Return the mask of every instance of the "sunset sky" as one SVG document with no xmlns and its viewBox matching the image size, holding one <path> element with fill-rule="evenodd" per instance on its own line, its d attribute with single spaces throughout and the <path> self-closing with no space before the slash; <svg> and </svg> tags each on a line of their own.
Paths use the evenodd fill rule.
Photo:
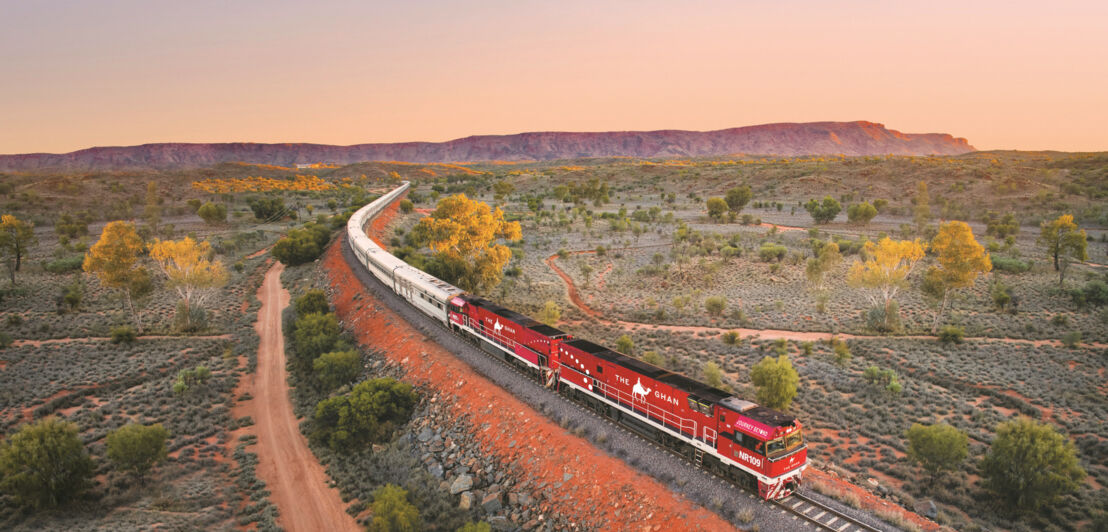
<svg viewBox="0 0 1108 532">
<path fill-rule="evenodd" d="M 558 130 L 573 131 L 676 129 L 707 130 L 775 122 L 870 120 L 909 133 L 943 132 L 966 138 L 979 149 L 1108 150 L 1108 2 L 841 2 L 505 1 L 501 2 L 227 1 L 0 1 L 0 153 L 65 152 L 88 147 L 163 142 L 308 142 L 342 144 L 420 140 L 439 141 L 472 135 Z"/>
</svg>

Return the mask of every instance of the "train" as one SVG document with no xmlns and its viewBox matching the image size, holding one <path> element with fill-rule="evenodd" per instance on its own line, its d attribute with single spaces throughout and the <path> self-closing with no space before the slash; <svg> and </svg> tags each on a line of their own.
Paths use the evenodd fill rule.
<svg viewBox="0 0 1108 532">
<path fill-rule="evenodd" d="M 688 458 L 693 464 L 755 491 L 762 499 L 770 500 L 786 498 L 798 489 L 808 462 L 802 424 L 794 416 L 745 400 L 717 388 L 582 339 L 463 290 L 410 265 L 391 254 L 366 234 L 366 225 L 411 187 L 407 181 L 356 211 L 347 222 L 347 241 L 362 267 L 415 308 L 489 353 L 520 368 L 551 390 L 566 396 Z"/>
</svg>

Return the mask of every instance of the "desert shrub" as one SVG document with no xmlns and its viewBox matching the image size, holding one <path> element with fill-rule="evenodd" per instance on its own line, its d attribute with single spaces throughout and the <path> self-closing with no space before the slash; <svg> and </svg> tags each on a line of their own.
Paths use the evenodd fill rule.
<svg viewBox="0 0 1108 532">
<path fill-rule="evenodd" d="M 81 270 L 84 259 L 83 254 L 74 256 L 66 257 L 43 263 L 43 269 L 49 273 L 58 274 L 64 274 Z"/>
<path fill-rule="evenodd" d="M 1072 348 L 1076 348 L 1080 343 L 1082 339 L 1082 335 L 1080 331 L 1069 331 L 1064 334 L 1062 338 L 1062 343 L 1067 347 Z"/>
<path fill-rule="evenodd" d="M 1089 305 L 1098 306 L 1102 306 L 1108 303 L 1108 285 L 1104 281 L 1094 280 L 1089 282 L 1083 287 L 1073 288 L 1069 290 L 1069 294 L 1074 303 L 1080 307 L 1084 307 Z"/>
<path fill-rule="evenodd" d="M 962 343 L 965 333 L 964 329 L 962 327 L 951 325 L 943 326 L 939 333 L 939 339 L 944 343 L 953 343 L 958 344 Z"/>
<path fill-rule="evenodd" d="M 316 313 L 325 314 L 330 312 L 330 306 L 326 294 L 321 290 L 317 289 L 313 289 L 296 298 L 294 305 L 297 316 L 304 316 L 308 314 Z"/>
<path fill-rule="evenodd" d="M 868 366 L 863 373 L 863 380 L 872 385 L 894 394 L 900 394 L 902 387 L 898 381 L 898 377 L 894 371 L 890 369 L 886 369 L 882 370 L 876 366 Z"/>
<path fill-rule="evenodd" d="M 725 309 L 727 302 L 725 298 L 721 296 L 712 296 L 705 299 L 705 308 L 709 315 L 716 317 L 720 316 Z"/>
<path fill-rule="evenodd" d="M 227 213 L 227 205 L 220 203 L 207 202 L 199 208 L 196 212 L 200 218 L 204 220 L 207 224 L 212 225 L 222 223 L 226 221 Z"/>
<path fill-rule="evenodd" d="M 293 345 L 297 358 L 306 361 L 312 361 L 321 354 L 334 350 L 339 341 L 340 328 L 336 316 L 332 313 L 325 314 L 316 312 L 302 316 L 295 321 L 293 327 Z"/>
<path fill-rule="evenodd" d="M 767 356 L 760 362 L 752 367 L 750 374 L 751 380 L 755 387 L 758 402 L 770 408 L 787 409 L 796 395 L 799 378 L 787 355 L 782 355 L 775 359 Z"/>
<path fill-rule="evenodd" d="M 561 310 L 557 303 L 551 300 L 547 300 L 537 316 L 538 321 L 550 326 L 555 326 L 561 318 Z"/>
<path fill-rule="evenodd" d="M 176 307 L 176 311 L 174 315 L 174 329 L 178 331 L 188 333 L 201 331 L 207 328 L 208 324 L 206 310 L 198 305 L 194 305 L 190 307 L 183 301 L 179 301 Z"/>
<path fill-rule="evenodd" d="M 417 508 L 408 501 L 408 491 L 398 486 L 389 484 L 379 488 L 373 492 L 373 501 L 370 505 L 372 512 L 372 519 L 367 528 L 368 532 L 416 532 L 422 529 L 422 523 Z"/>
<path fill-rule="evenodd" d="M 848 217 L 848 221 L 852 223 L 867 224 L 878 214 L 877 208 L 867 202 L 864 202 L 856 204 L 850 205 L 847 210 Z"/>
<path fill-rule="evenodd" d="M 906 434 L 908 445 L 907 453 L 910 459 L 920 464 L 930 475 L 931 485 L 942 471 L 953 470 L 964 461 L 968 454 L 968 434 L 944 423 L 926 426 L 917 423 L 912 425 Z"/>
<path fill-rule="evenodd" d="M 665 361 L 659 353 L 655 351 L 647 351 L 643 353 L 642 360 L 645 362 L 656 366 L 663 367 L 665 366 Z"/>
<path fill-rule="evenodd" d="M 701 370 L 705 383 L 712 387 L 719 388 L 723 385 L 722 377 L 723 377 L 722 371 L 718 364 L 712 361 L 704 363 Z"/>
<path fill-rule="evenodd" d="M 616 342 L 616 351 L 627 355 L 631 355 L 633 350 L 634 343 L 632 339 L 628 335 L 624 334 L 619 337 Z"/>
<path fill-rule="evenodd" d="M 166 441 L 168 437 L 168 432 L 160 423 L 147 426 L 131 423 L 109 433 L 106 438 L 107 454 L 108 458 L 122 471 L 130 472 L 143 481 L 147 472 L 156 464 L 165 459 L 167 455 Z"/>
<path fill-rule="evenodd" d="M 408 199 L 402 199 L 399 203 L 399 208 L 401 212 L 405 214 L 409 214 L 414 211 L 414 205 L 412 201 Z"/>
<path fill-rule="evenodd" d="M 20 505 L 38 509 L 57 506 L 74 498 L 88 488 L 96 467 L 78 436 L 78 426 L 74 423 L 62 421 L 54 417 L 47 417 L 37 422 L 25 425 L 17 432 L 0 443 L 0 489 L 7 494 Z"/>
<path fill-rule="evenodd" d="M 491 532 L 491 524 L 484 522 L 467 522 L 463 527 L 459 528 L 457 532 Z"/>
<path fill-rule="evenodd" d="M 1068 324 L 1068 317 L 1063 314 L 1056 314 L 1051 317 L 1050 322 L 1052 325 L 1059 326 L 1064 326 Z"/>
<path fill-rule="evenodd" d="M 82 281 L 79 277 L 73 282 L 62 287 L 59 295 L 56 301 L 58 314 L 62 314 L 75 311 L 79 308 L 84 296 L 84 289 Z"/>
<path fill-rule="evenodd" d="M 360 382 L 347 394 L 327 399 L 317 404 L 311 435 L 315 441 L 326 445 L 336 452 L 357 449 L 371 443 L 388 441 L 396 428 L 408 420 L 418 397 L 410 385 L 387 377 Z"/>
<path fill-rule="evenodd" d="M 825 224 L 831 222 L 842 210 L 841 204 L 836 200 L 830 196 L 826 196 L 821 202 L 815 199 L 810 199 L 804 206 L 813 219 L 814 223 L 819 224 Z"/>
<path fill-rule="evenodd" d="M 11 346 L 14 340 L 11 336 L 5 333 L 0 332 L 0 349 L 6 348 Z"/>
<path fill-rule="evenodd" d="M 173 392 L 178 395 L 187 393 L 207 383 L 211 376 L 211 372 L 206 366 L 200 365 L 193 369 L 187 369 L 179 371 L 177 378 L 172 388 Z"/>
<path fill-rule="evenodd" d="M 356 350 L 326 352 L 313 361 L 313 370 L 317 379 L 324 388 L 329 391 L 354 380 L 361 373 L 361 356 Z"/>
<path fill-rule="evenodd" d="M 1012 293 L 1011 288 L 1002 282 L 996 282 L 989 291 L 995 308 L 1002 311 L 1007 310 L 1014 312 L 1017 306 L 1018 301 Z"/>
<path fill-rule="evenodd" d="M 285 208 L 283 198 L 277 197 L 253 197 L 247 199 L 247 204 L 257 220 L 269 220 L 274 219 L 287 213 L 287 209 Z"/>
<path fill-rule="evenodd" d="M 787 248 L 782 245 L 770 242 L 764 242 L 758 250 L 759 257 L 763 262 L 780 261 L 787 255 Z"/>
<path fill-rule="evenodd" d="M 274 246 L 272 252 L 274 258 L 289 266 L 293 266 L 315 261 L 322 253 L 330 239 L 330 228 L 313 222 L 308 224 L 303 228 L 290 231 L 288 235 L 280 239 Z"/>
<path fill-rule="evenodd" d="M 899 331 L 902 327 L 899 312 L 898 303 L 894 300 L 889 302 L 887 308 L 888 315 L 886 318 L 886 307 L 880 305 L 873 307 L 866 312 L 866 326 L 870 329 L 882 333 L 887 333 Z"/>
<path fill-rule="evenodd" d="M 1077 490 L 1081 485 L 1086 473 L 1079 465 L 1073 442 L 1057 432 L 1051 425 L 1026 418 L 1021 418 L 1014 421 L 1001 423 L 996 430 L 996 436 L 980 466 L 985 488 L 994 493 L 1016 512 L 1034 511 L 1064 494 Z"/>
<path fill-rule="evenodd" d="M 835 362 L 842 367 L 848 366 L 852 358 L 852 354 L 846 342 L 835 338 L 831 340 Z"/>
<path fill-rule="evenodd" d="M 994 271 L 997 271 L 1012 274 L 1017 274 L 1029 271 L 1032 265 L 1031 261 L 1023 261 L 1017 258 L 995 256 L 991 257 Z"/>
<path fill-rule="evenodd" d="M 131 343 L 135 341 L 137 336 L 135 329 L 129 325 L 123 325 L 121 326 L 113 327 L 110 331 L 111 342 L 116 344 L 125 343 Z"/>
<path fill-rule="evenodd" d="M 727 345 L 737 345 L 741 338 L 741 334 L 737 331 L 727 331 L 722 334 L 721 338 L 723 343 Z"/>
</svg>

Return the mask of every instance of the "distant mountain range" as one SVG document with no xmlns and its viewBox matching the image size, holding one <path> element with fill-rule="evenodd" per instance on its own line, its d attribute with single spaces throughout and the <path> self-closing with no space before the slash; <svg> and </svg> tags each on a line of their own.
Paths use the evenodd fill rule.
<svg viewBox="0 0 1108 532">
<path fill-rule="evenodd" d="M 9 171 L 58 170 L 94 170 L 140 168 L 160 169 L 202 167 L 231 161 L 289 166 L 299 163 L 328 163 L 345 164 L 368 161 L 402 161 L 418 163 L 505 160 L 544 160 L 622 156 L 643 158 L 712 156 L 738 154 L 783 155 L 787 156 L 829 154 L 860 155 L 952 155 L 975 151 L 966 139 L 938 133 L 908 134 L 889 129 L 878 123 L 857 121 L 767 124 L 704 132 L 676 130 L 632 132 L 537 132 L 506 135 L 473 136 L 444 142 L 419 142 L 364 144 L 344 146 L 298 143 L 269 144 L 255 143 L 163 143 L 124 147 L 96 147 L 63 154 L 41 154 L 0 155 L 0 169 Z"/>
</svg>

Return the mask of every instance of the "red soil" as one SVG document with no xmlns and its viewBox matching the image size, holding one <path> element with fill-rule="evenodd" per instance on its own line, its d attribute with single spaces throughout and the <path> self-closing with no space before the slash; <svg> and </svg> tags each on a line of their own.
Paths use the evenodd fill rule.
<svg viewBox="0 0 1108 532">
<path fill-rule="evenodd" d="M 787 226 L 763 222 L 760 225 L 761 227 L 772 228 L 776 227 L 779 232 L 798 231 L 806 231 L 806 228 L 791 226 Z"/>
<path fill-rule="evenodd" d="M 905 520 L 913 523 L 925 531 L 934 532 L 941 529 L 940 525 L 902 508 L 894 503 L 876 496 L 867 490 L 845 481 L 838 477 L 815 469 L 810 467 L 805 473 L 806 481 L 811 484 L 819 484 L 825 488 L 823 491 L 831 491 L 843 494 L 850 493 L 858 499 L 862 507 L 871 512 L 898 515 Z"/>
<path fill-rule="evenodd" d="M 406 380 L 457 400 L 452 402 L 455 415 L 467 417 L 474 427 L 481 427 L 474 436 L 488 452 L 525 470 L 532 483 L 560 484 L 556 497 L 601 501 L 595 511 L 580 505 L 568 505 L 552 501 L 536 502 L 532 511 L 541 514 L 559 513 L 577 520 L 605 520 L 607 529 L 626 530 L 634 528 L 728 530 L 731 526 L 714 514 L 674 494 L 653 479 L 635 471 L 622 461 L 606 455 L 584 440 L 574 436 L 480 375 L 445 349 L 431 341 L 396 314 L 375 301 L 361 286 L 342 256 L 340 246 L 334 245 L 325 254 L 323 265 L 329 276 L 337 313 L 362 344 L 387 347 L 386 356 L 408 369 Z M 379 218 L 373 226 L 387 225 L 387 215 Z M 564 474 L 573 475 L 566 481 Z"/>
<path fill-rule="evenodd" d="M 264 254 L 269 251 L 270 247 L 265 247 L 247 256 L 246 259 L 251 259 L 256 258 Z"/>
<path fill-rule="evenodd" d="M 266 484 L 271 493 L 271 500 L 279 510 L 278 525 L 289 530 L 359 531 L 354 518 L 349 515 L 337 489 L 329 486 L 329 478 L 311 451 L 304 436 L 299 432 L 299 422 L 292 409 L 286 372 L 286 361 L 281 323 L 281 312 L 289 303 L 289 292 L 281 287 L 280 275 L 285 266 L 277 262 L 266 274 L 264 282 L 257 294 L 262 304 L 255 327 L 260 338 L 257 373 L 241 379 L 235 397 L 249 391 L 254 399 L 246 403 L 236 404 L 232 411 L 235 418 L 250 415 L 256 423 L 244 431 L 258 436 L 255 448 L 259 462 L 256 473 Z"/>
<path fill-rule="evenodd" d="M 56 344 L 81 343 L 97 341 L 111 341 L 110 337 L 80 337 L 76 338 L 67 338 L 40 340 L 32 340 L 28 339 L 16 340 L 12 344 L 14 347 L 27 346 L 39 347 L 43 345 Z M 186 338 L 191 339 L 214 340 L 230 340 L 233 336 L 227 333 L 222 335 L 200 336 L 193 336 L 183 335 L 179 336 L 161 335 L 156 335 L 138 336 L 135 340 L 156 340 Z"/>
</svg>

